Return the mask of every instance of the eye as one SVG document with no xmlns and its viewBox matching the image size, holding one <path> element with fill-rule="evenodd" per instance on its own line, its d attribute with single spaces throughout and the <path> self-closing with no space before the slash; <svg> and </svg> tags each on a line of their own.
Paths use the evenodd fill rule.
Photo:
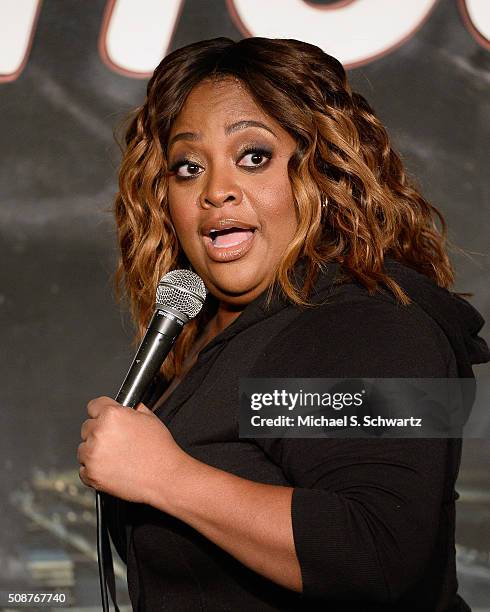
<svg viewBox="0 0 490 612">
<path fill-rule="evenodd" d="M 272 151 L 262 148 L 253 147 L 255 148 L 249 148 L 241 153 L 239 158 L 241 162 L 245 161 L 247 163 L 240 163 L 239 166 L 252 169 L 262 167 L 266 165 L 272 157 Z"/>
<path fill-rule="evenodd" d="M 203 170 L 201 166 L 195 162 L 187 159 L 183 159 L 175 162 L 169 169 L 171 173 L 180 178 L 189 179 L 187 178 L 192 178 L 202 173 L 198 170 Z"/>
</svg>

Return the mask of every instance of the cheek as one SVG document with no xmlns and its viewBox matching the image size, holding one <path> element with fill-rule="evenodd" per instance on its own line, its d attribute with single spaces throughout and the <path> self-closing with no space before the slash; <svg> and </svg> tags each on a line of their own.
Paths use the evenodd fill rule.
<svg viewBox="0 0 490 612">
<path fill-rule="evenodd" d="M 186 238 L 191 237 L 191 229 L 195 223 L 195 214 L 194 207 L 190 206 L 188 201 L 177 197 L 173 197 L 169 191 L 169 211 L 171 220 L 174 227 L 181 242 L 185 242 Z"/>
<path fill-rule="evenodd" d="M 272 232 L 277 236 L 278 233 L 291 236 L 294 232 L 297 222 L 293 195 L 291 186 L 288 175 L 284 172 L 269 181 L 267 185 L 264 185 L 260 195 L 262 213 L 268 226 L 267 231 Z"/>
</svg>

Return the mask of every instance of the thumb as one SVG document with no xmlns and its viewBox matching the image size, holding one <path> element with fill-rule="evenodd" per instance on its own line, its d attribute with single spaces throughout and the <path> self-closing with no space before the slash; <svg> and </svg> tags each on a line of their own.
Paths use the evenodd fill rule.
<svg viewBox="0 0 490 612">
<path fill-rule="evenodd" d="M 137 405 L 136 410 L 137 411 L 142 413 L 151 414 L 153 415 L 153 412 L 145 405 L 141 402 Z"/>
</svg>

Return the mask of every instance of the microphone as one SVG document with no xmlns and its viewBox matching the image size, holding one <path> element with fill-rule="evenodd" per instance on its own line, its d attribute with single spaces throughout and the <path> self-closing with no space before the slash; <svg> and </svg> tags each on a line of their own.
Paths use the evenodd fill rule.
<svg viewBox="0 0 490 612">
<path fill-rule="evenodd" d="M 173 346 L 184 325 L 198 314 L 202 308 L 206 297 L 206 289 L 203 281 L 198 275 L 189 270 L 181 269 L 170 272 L 163 276 L 157 287 L 155 311 L 142 341 L 121 387 L 116 397 L 116 401 L 124 406 L 134 408 L 141 400 L 146 390 Z"/>
<path fill-rule="evenodd" d="M 207 293 L 204 283 L 200 277 L 190 270 L 178 269 L 165 274 L 160 280 L 157 288 L 154 313 L 127 374 L 115 398 L 117 402 L 126 407 L 134 408 L 142 399 L 150 383 L 158 372 L 186 323 L 199 314 L 203 306 Z M 109 587 L 115 611 L 120 612 L 116 602 L 115 583 L 111 549 L 107 526 L 103 518 L 104 499 L 99 491 L 96 492 L 97 546 L 99 575 L 103 612 L 109 612 L 109 603 L 107 589 Z"/>
</svg>

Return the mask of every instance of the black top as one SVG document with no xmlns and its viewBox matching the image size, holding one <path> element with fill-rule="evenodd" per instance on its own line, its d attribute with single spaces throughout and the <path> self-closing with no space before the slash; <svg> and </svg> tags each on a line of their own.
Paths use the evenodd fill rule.
<svg viewBox="0 0 490 612">
<path fill-rule="evenodd" d="M 239 439 L 238 434 L 238 386 L 240 377 L 473 377 L 471 364 L 490 360 L 487 345 L 477 334 L 484 321 L 468 302 L 435 285 L 430 279 L 389 259 L 385 267 L 415 302 L 406 307 L 397 304 L 388 291 L 371 296 L 359 283 L 333 284 L 339 266 L 331 264 L 316 284 L 313 302 L 328 302 L 315 309 L 299 309 L 278 296 L 267 311 L 264 293 L 247 306 L 240 316 L 201 351 L 193 368 L 157 413 L 182 448 L 198 460 L 253 481 L 294 487 L 291 509 L 294 541 L 303 579 L 303 594 L 292 592 L 255 573 L 185 523 L 149 506 L 109 500 L 111 536 L 121 557 L 127 564 L 129 593 L 135 610 L 203 611 L 336 610 L 419 611 L 470 610 L 457 593 L 454 540 L 455 526 L 455 484 L 461 456 L 461 439 Z"/>
</svg>

